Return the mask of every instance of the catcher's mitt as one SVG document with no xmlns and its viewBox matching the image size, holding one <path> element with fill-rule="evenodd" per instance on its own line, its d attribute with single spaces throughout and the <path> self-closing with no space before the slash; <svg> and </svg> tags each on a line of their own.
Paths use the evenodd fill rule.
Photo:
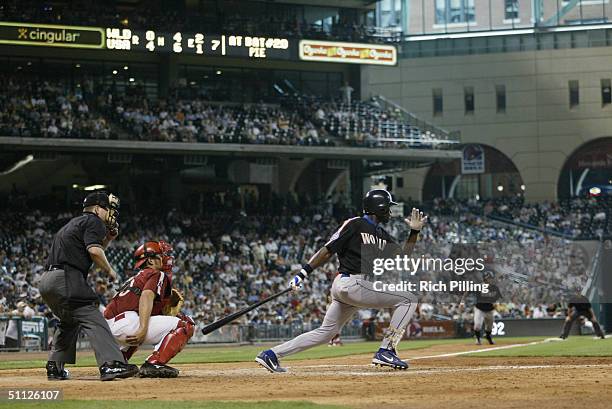
<svg viewBox="0 0 612 409">
<path fill-rule="evenodd" d="M 172 289 L 171 295 L 170 295 L 168 303 L 164 306 L 163 311 L 164 315 L 172 316 L 176 316 L 180 311 L 184 303 L 184 298 L 182 294 L 176 289 Z"/>
</svg>

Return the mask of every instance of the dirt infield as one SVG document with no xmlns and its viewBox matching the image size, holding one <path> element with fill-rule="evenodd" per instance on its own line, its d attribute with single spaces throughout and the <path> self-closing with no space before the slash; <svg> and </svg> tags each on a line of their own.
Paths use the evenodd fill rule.
<svg viewBox="0 0 612 409">
<path fill-rule="evenodd" d="M 341 358 L 286 362 L 289 374 L 269 374 L 254 363 L 204 364 L 176 365 L 182 370 L 179 378 L 166 380 L 130 379 L 104 383 L 98 381 L 96 368 L 75 368 L 71 370 L 75 379 L 61 383 L 46 381 L 43 369 L 0 370 L 0 387 L 62 387 L 65 399 L 160 400 L 232 400 L 255 401 L 280 400 L 302 400 L 364 408 L 451 408 L 455 409 L 480 407 L 503 408 L 529 408 L 548 409 L 587 407 L 591 409 L 612 407 L 612 358 L 493 358 L 458 356 L 431 357 L 473 349 L 473 346 L 440 345 L 416 351 L 408 351 L 401 356 L 412 358 L 410 370 L 400 372 L 375 368 L 368 365 L 371 355 L 357 355 Z"/>
</svg>

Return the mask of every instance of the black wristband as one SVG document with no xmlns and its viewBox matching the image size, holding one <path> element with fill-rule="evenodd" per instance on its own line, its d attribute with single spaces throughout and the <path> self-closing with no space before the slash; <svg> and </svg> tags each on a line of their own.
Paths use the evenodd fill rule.
<svg viewBox="0 0 612 409">
<path fill-rule="evenodd" d="M 420 230 L 411 229 L 410 232 L 411 237 L 413 235 L 418 235 L 420 232 Z"/>
<path fill-rule="evenodd" d="M 302 265 L 302 269 L 308 274 L 310 274 L 313 270 L 313 268 L 307 263 L 306 263 Z"/>
</svg>

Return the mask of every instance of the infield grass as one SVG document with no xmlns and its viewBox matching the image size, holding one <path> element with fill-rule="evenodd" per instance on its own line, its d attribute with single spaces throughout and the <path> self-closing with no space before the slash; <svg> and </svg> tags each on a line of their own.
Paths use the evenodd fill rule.
<svg viewBox="0 0 612 409">
<path fill-rule="evenodd" d="M 597 357 L 612 356 L 612 339 L 610 338 L 603 340 L 599 339 L 595 339 L 591 336 L 571 336 L 563 341 L 553 341 L 507 349 L 489 351 L 466 355 L 472 357 L 480 356 L 485 357 Z"/>
<path fill-rule="evenodd" d="M 186 348 L 172 360 L 173 364 L 219 363 L 227 362 L 248 362 L 253 361 L 255 357 L 260 351 L 270 347 L 262 345 L 249 345 L 247 346 L 222 346 Z M 378 348 L 379 342 L 349 342 L 340 347 L 319 346 L 295 355 L 283 359 L 283 361 L 329 358 L 362 354 L 373 354 Z M 8 369 L 44 368 L 46 361 L 44 354 L 38 353 L 35 360 L 31 354 L 23 353 L 21 354 L 12 354 L 11 358 L 3 359 L 0 353 L 0 369 Z M 404 341 L 399 345 L 400 356 L 406 357 L 406 351 L 422 349 L 438 345 L 464 345 L 473 343 L 471 339 L 447 339 L 443 340 L 414 340 Z M 83 352 L 77 354 L 77 367 L 94 367 L 96 363 L 92 352 Z M 505 343 L 522 343 L 545 339 L 541 337 L 522 337 L 520 338 L 506 338 L 499 341 Z M 134 363 L 140 363 L 151 353 L 150 349 L 136 353 L 130 361 Z"/>
</svg>

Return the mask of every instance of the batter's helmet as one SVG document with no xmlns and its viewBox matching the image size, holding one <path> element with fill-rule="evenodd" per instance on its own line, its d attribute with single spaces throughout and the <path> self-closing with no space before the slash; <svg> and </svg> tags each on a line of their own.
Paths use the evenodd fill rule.
<svg viewBox="0 0 612 409">
<path fill-rule="evenodd" d="M 383 189 L 375 189 L 368 192 L 363 199 L 363 213 L 376 215 L 380 222 L 385 223 L 390 219 L 390 206 L 396 205 L 399 203 L 394 202 L 390 193 Z"/>
<path fill-rule="evenodd" d="M 133 269 L 140 269 L 149 257 L 159 256 L 163 257 L 163 252 L 162 248 L 158 242 L 152 241 L 148 241 L 143 244 L 137 248 L 134 254 L 135 264 Z"/>
</svg>

